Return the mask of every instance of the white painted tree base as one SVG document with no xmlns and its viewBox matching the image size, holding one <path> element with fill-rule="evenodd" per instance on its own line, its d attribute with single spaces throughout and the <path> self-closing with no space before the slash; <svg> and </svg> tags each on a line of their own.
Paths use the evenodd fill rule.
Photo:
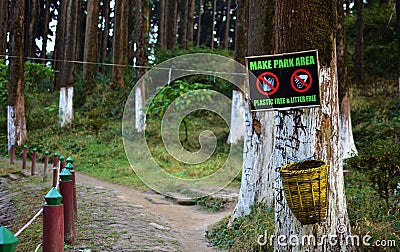
<svg viewBox="0 0 400 252">
<path fill-rule="evenodd" d="M 143 112 L 143 100 L 141 85 L 137 85 L 135 88 L 135 128 L 138 133 L 143 132 L 145 129 L 145 116 Z"/>
<path fill-rule="evenodd" d="M 59 120 L 60 126 L 64 128 L 72 123 L 74 119 L 73 108 L 73 88 L 72 86 L 70 87 L 61 87 L 60 89 L 59 110 Z"/>
<path fill-rule="evenodd" d="M 15 120 L 15 107 L 13 106 L 8 106 L 7 109 L 7 119 L 8 117 L 7 123 L 8 141 L 8 149 L 10 149 L 12 144 L 18 144 L 16 143 L 16 139 Z"/>
<path fill-rule="evenodd" d="M 245 129 L 245 125 L 241 123 L 237 123 L 239 122 L 243 122 L 244 120 L 244 96 L 242 92 L 235 90 L 233 90 L 232 95 L 232 107 L 231 112 L 230 131 L 227 143 L 230 144 L 237 144 L 242 138 L 243 140 Z M 241 117 L 243 118 L 238 118 Z"/>
</svg>

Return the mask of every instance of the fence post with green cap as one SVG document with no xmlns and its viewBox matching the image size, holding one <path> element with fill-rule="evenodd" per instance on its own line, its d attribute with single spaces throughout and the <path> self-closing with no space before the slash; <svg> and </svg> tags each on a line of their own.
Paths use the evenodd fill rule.
<svg viewBox="0 0 400 252">
<path fill-rule="evenodd" d="M 34 176 L 36 172 L 35 170 L 36 166 L 36 162 L 37 150 L 36 148 L 33 148 L 32 152 L 32 156 L 31 171 L 31 176 Z"/>
<path fill-rule="evenodd" d="M 23 150 L 22 165 L 22 170 L 25 170 L 26 168 L 27 151 L 27 146 L 25 145 L 23 146 Z"/>
<path fill-rule="evenodd" d="M 43 173 L 43 181 L 45 182 L 47 179 L 47 174 L 48 164 L 48 160 L 49 150 L 48 152 L 46 149 L 44 158 Z"/>
<path fill-rule="evenodd" d="M 64 239 L 65 243 L 69 244 L 73 244 L 75 240 L 76 233 L 75 232 L 74 213 L 73 196 L 73 189 L 72 174 L 68 169 L 64 168 L 60 173 L 60 181 L 59 186 L 62 197 L 62 203 L 64 206 Z"/>
<path fill-rule="evenodd" d="M 76 174 L 74 170 L 75 166 L 74 168 L 73 161 L 74 161 L 71 156 L 71 159 L 67 160 L 67 163 L 65 167 L 67 169 L 71 172 L 72 176 L 73 188 L 73 197 L 74 215 L 75 219 L 76 219 L 78 214 L 77 211 L 77 206 L 76 189 L 76 181 L 75 176 Z"/>
<path fill-rule="evenodd" d="M 16 249 L 18 242 L 18 238 L 10 231 L 5 227 L 4 226 L 0 226 L 0 252 L 14 252 Z"/>
<path fill-rule="evenodd" d="M 64 215 L 63 211 L 64 207 L 61 203 L 62 197 L 54 186 L 45 196 L 46 203 L 43 207 L 43 252 L 64 252 Z"/>
<path fill-rule="evenodd" d="M 62 155 L 60 155 L 59 158 L 60 166 L 60 170 L 59 168 L 60 172 L 61 172 L 65 165 L 65 157 Z"/>
<path fill-rule="evenodd" d="M 10 149 L 10 164 L 14 164 L 15 150 L 15 145 L 16 144 L 12 143 Z"/>
<path fill-rule="evenodd" d="M 57 186 L 58 178 L 58 154 L 56 151 L 53 156 L 53 175 L 52 186 L 55 187 Z"/>
</svg>

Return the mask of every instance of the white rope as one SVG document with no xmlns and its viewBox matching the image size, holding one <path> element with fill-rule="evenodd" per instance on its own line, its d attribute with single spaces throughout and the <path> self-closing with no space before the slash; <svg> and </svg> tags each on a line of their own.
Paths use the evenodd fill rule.
<svg viewBox="0 0 400 252">
<path fill-rule="evenodd" d="M 42 243 L 38 244 L 38 245 L 35 250 L 35 252 L 39 251 L 40 246 L 41 248 Z"/>
<path fill-rule="evenodd" d="M 27 222 L 15 235 L 15 237 L 16 237 L 26 229 L 43 211 L 43 208 L 41 208 L 35 215 L 32 219 Z"/>
<path fill-rule="evenodd" d="M 248 74 L 246 73 L 224 72 L 219 72 L 203 70 L 193 69 L 170 68 L 169 68 L 153 66 L 148 66 L 130 65 L 120 64 L 108 63 L 90 62 L 86 61 L 68 60 L 64 60 L 50 59 L 34 57 L 23 57 L 24 59 L 31 60 L 50 61 L 61 62 L 65 62 L 81 64 L 90 64 L 106 66 L 114 66 L 123 67 L 138 68 L 151 69 L 168 70 L 169 72 L 169 76 L 171 75 L 171 71 L 173 70 L 187 72 L 192 72 L 196 74 L 200 73 L 213 75 L 218 74 L 223 74 L 240 75 L 245 76 Z M 9 55 L 0 54 L 0 57 L 16 58 L 20 58 L 20 57 Z"/>
</svg>

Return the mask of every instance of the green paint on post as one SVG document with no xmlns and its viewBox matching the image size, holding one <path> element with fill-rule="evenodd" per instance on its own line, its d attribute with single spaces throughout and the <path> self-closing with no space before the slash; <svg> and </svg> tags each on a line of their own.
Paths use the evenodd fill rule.
<svg viewBox="0 0 400 252">
<path fill-rule="evenodd" d="M 60 161 L 63 162 L 65 158 L 62 154 L 59 158 Z"/>
<path fill-rule="evenodd" d="M 58 153 L 56 151 L 54 154 L 54 157 L 58 157 Z"/>
<path fill-rule="evenodd" d="M 33 150 L 33 152 L 37 152 L 37 148 L 33 148 L 32 152 Z"/>
<path fill-rule="evenodd" d="M 61 181 L 71 181 L 72 179 L 72 173 L 68 170 L 70 169 L 63 169 L 60 174 L 59 176 L 60 176 Z"/>
<path fill-rule="evenodd" d="M 65 168 L 69 170 L 74 170 L 74 165 L 72 163 L 68 162 L 64 168 Z"/>
<path fill-rule="evenodd" d="M 49 155 L 49 151 L 46 150 L 45 153 L 45 155 Z"/>
<path fill-rule="evenodd" d="M 73 165 L 74 160 L 70 155 L 66 160 L 67 163 L 72 163 Z"/>
<path fill-rule="evenodd" d="M 24 144 L 23 149 L 27 149 L 27 146 L 25 145 Z"/>
<path fill-rule="evenodd" d="M 54 187 L 46 194 L 45 198 L 47 205 L 57 206 L 61 204 L 62 199 L 62 195 L 59 193 L 55 187 Z"/>
<path fill-rule="evenodd" d="M 16 248 L 18 242 L 18 238 L 14 236 L 14 234 L 5 227 L 1 225 L 0 230 L 0 252 L 13 252 L 17 249 Z"/>
</svg>

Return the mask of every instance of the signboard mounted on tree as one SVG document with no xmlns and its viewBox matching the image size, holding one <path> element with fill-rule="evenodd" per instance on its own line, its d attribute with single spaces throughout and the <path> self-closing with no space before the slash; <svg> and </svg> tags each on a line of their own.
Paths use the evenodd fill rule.
<svg viewBox="0 0 400 252">
<path fill-rule="evenodd" d="M 250 98 L 254 106 L 252 110 L 256 111 L 282 109 L 309 107 L 320 106 L 320 98 L 318 62 L 318 53 L 316 50 L 274 55 L 254 56 L 246 57 L 246 62 L 247 68 L 257 79 L 249 77 L 249 82 Z"/>
</svg>

